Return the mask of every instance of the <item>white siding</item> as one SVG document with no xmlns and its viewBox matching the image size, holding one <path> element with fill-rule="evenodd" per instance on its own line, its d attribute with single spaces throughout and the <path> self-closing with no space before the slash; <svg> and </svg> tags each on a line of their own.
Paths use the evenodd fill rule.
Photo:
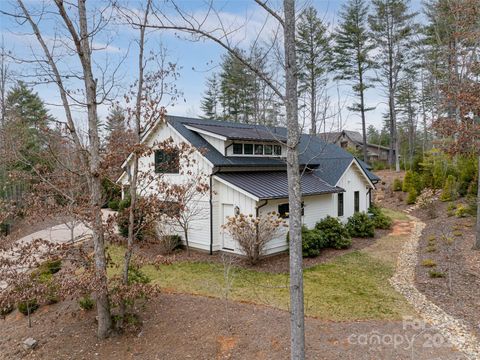
<svg viewBox="0 0 480 360">
<path fill-rule="evenodd" d="M 359 190 L 360 210 L 362 212 L 366 212 L 369 206 L 368 201 L 369 196 L 368 195 L 370 185 L 363 175 L 361 171 L 355 163 L 352 163 L 336 185 L 344 189 L 345 189 L 344 196 L 344 216 L 340 217 L 343 222 L 347 221 L 348 217 L 352 216 L 354 212 L 354 192 Z M 334 215 L 338 215 L 338 196 L 334 195 Z"/>
<path fill-rule="evenodd" d="M 225 155 L 225 148 L 226 144 L 224 140 L 219 139 L 209 135 L 199 133 L 200 137 L 201 136 L 208 142 L 217 150 L 223 155 Z"/>
<path fill-rule="evenodd" d="M 256 202 L 254 200 L 217 180 L 214 180 L 213 190 L 215 194 L 214 198 L 215 204 L 214 210 L 215 218 L 214 216 L 213 237 L 214 241 L 213 242 L 214 249 L 221 250 L 223 245 L 222 231 L 221 227 L 224 222 L 222 208 L 222 204 L 229 204 L 239 207 L 241 213 L 255 215 Z M 235 247 L 235 253 L 241 253 L 237 243 Z"/>
<path fill-rule="evenodd" d="M 200 210 L 198 215 L 195 219 L 191 221 L 189 235 L 189 242 L 192 247 L 208 251 L 210 248 L 210 215 L 209 192 L 205 194 L 199 195 L 197 206 Z M 188 175 L 178 174 L 168 174 L 156 175 L 154 172 L 154 154 L 143 157 L 139 160 L 139 174 L 149 174 L 155 176 L 162 176 L 162 179 L 179 184 L 185 181 Z M 169 125 L 162 125 L 150 137 L 146 142 L 146 145 L 153 146 L 171 137 L 174 143 L 179 145 L 186 141 Z M 196 162 L 189 169 L 198 174 L 203 173 L 207 175 L 211 175 L 212 169 L 210 163 L 197 152 L 192 155 Z M 144 181 L 139 184 L 139 191 L 140 195 L 145 195 L 158 193 L 158 189 L 154 182 Z M 174 227 L 174 232 L 178 233 L 184 241 L 184 234 L 180 228 Z M 128 180 L 126 176 L 122 178 L 122 184 L 126 184 Z"/>
</svg>

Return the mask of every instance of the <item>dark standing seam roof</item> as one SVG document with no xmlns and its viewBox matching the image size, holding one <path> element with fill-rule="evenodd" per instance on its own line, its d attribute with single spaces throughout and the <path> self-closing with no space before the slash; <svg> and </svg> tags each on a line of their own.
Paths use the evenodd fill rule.
<svg viewBox="0 0 480 360">
<path fill-rule="evenodd" d="M 286 128 L 280 127 L 270 128 L 260 125 L 252 125 L 232 123 L 221 121 L 171 116 L 167 116 L 168 123 L 196 148 L 205 150 L 204 155 L 215 167 L 275 167 L 286 168 L 286 164 L 284 160 L 274 157 L 250 157 L 232 156 L 228 157 L 224 156 L 217 150 L 199 134 L 192 130 L 187 129 L 185 125 L 196 126 L 222 126 L 237 129 L 250 129 L 252 133 L 259 130 L 271 132 L 286 137 L 287 133 Z M 335 144 L 328 143 L 315 136 L 311 136 L 307 134 L 302 134 L 300 139 L 299 148 L 299 161 L 300 165 L 310 167 L 316 169 L 315 173 L 327 182 L 332 186 L 336 184 L 351 162 L 355 157 Z M 375 182 L 380 179 L 368 170 L 367 165 L 359 160 L 360 165 L 371 180 Z"/>
<path fill-rule="evenodd" d="M 278 171 L 276 172 L 246 172 L 218 173 L 216 176 L 244 190 L 260 199 L 265 199 L 288 198 L 288 179 L 286 171 Z M 341 188 L 330 185 L 319 177 L 313 172 L 307 172 L 302 175 L 301 180 L 301 186 L 302 196 L 337 193 L 345 191 Z"/>
<path fill-rule="evenodd" d="M 230 140 L 252 140 L 273 141 L 286 142 L 286 137 L 282 134 L 276 133 L 274 128 L 273 131 L 257 128 L 252 129 L 251 127 L 244 128 L 228 126 L 210 125 L 189 124 L 189 125 L 198 129 L 210 132 L 218 135 L 223 136 Z"/>
</svg>

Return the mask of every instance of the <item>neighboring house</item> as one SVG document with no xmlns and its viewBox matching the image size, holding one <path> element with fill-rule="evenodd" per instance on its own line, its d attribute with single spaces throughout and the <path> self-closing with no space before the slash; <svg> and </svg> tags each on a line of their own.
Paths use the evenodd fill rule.
<svg viewBox="0 0 480 360">
<path fill-rule="evenodd" d="M 355 131 L 344 130 L 340 132 L 331 132 L 323 133 L 319 134 L 319 138 L 329 143 L 336 144 L 344 149 L 351 148 L 359 151 L 363 151 L 363 137 L 360 133 Z M 389 148 L 381 145 L 367 143 L 367 151 L 368 161 L 370 164 L 377 161 L 388 162 Z"/>
<path fill-rule="evenodd" d="M 200 151 L 195 153 L 198 168 L 210 176 L 211 192 L 198 199 L 199 203 L 204 209 L 204 215 L 195 220 L 189 234 L 190 247 L 208 251 L 226 251 L 241 253 L 237 243 L 221 229 L 227 217 L 238 213 L 251 214 L 255 216 L 275 211 L 287 219 L 289 210 L 288 193 L 288 185 L 285 160 L 286 152 L 286 129 L 199 119 L 171 116 L 167 116 L 166 123 L 158 123 L 146 133 L 142 140 L 150 146 L 171 137 L 175 143 L 189 143 Z M 302 172 L 301 182 L 302 188 L 303 213 L 302 222 L 311 229 L 316 222 L 328 215 L 339 217 L 343 222 L 357 211 L 367 211 L 371 201 L 371 191 L 379 178 L 369 171 L 366 165 L 338 146 L 327 143 L 314 136 L 302 134 L 299 146 L 299 160 Z M 273 240 L 267 245 L 266 253 L 270 254 L 287 250 L 286 236 L 282 234 L 279 238 Z M 156 159 L 163 157 L 153 155 L 141 159 L 139 170 L 154 173 Z M 165 175 L 175 183 L 183 180 L 177 169 L 174 173 Z M 128 177 L 125 171 L 118 181 L 122 186 L 128 186 Z M 128 171 L 129 166 L 127 158 L 123 168 Z"/>
</svg>

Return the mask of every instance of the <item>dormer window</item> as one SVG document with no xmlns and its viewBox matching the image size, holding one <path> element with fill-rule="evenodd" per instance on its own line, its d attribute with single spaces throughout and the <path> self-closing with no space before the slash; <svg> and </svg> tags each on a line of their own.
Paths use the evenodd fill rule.
<svg viewBox="0 0 480 360">
<path fill-rule="evenodd" d="M 247 155 L 253 155 L 253 144 L 244 144 L 244 154 Z"/>
<path fill-rule="evenodd" d="M 261 144 L 255 144 L 255 155 L 263 155 L 263 145 Z"/>
<path fill-rule="evenodd" d="M 244 154 L 243 153 L 243 144 L 235 143 L 237 144 L 233 144 L 233 154 L 238 155 Z"/>
<path fill-rule="evenodd" d="M 282 147 L 279 145 L 274 145 L 274 155 L 279 156 L 281 156 L 282 152 Z"/>
<path fill-rule="evenodd" d="M 264 148 L 264 154 L 267 155 L 272 155 L 273 152 L 272 145 L 265 145 Z"/>
</svg>

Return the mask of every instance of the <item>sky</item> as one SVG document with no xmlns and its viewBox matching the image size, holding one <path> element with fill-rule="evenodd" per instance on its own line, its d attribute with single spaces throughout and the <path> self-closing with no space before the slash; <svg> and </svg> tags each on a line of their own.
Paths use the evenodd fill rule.
<svg viewBox="0 0 480 360">
<path fill-rule="evenodd" d="M 206 78 L 219 69 L 221 58 L 225 51 L 219 46 L 208 40 L 189 41 L 182 35 L 167 31 L 152 31 L 147 34 L 147 49 L 157 52 L 161 47 L 166 48 L 167 60 L 176 64 L 179 76 L 174 85 L 183 94 L 176 103 L 167 107 L 168 114 L 174 115 L 198 117 L 202 114 L 200 104 L 205 88 Z M 114 84 L 108 95 L 108 99 L 123 101 L 123 95 L 135 80 L 138 57 L 138 47 L 135 42 L 138 33 L 125 24 L 112 23 L 94 39 L 95 75 L 100 83 L 111 84 L 107 81 L 113 76 Z M 38 69 L 30 62 L 23 62 L 18 60 L 34 60 L 43 54 L 29 26 L 8 15 L 0 14 L 0 32 L 4 46 L 16 58 L 9 63 L 13 81 L 22 80 L 32 85 L 47 105 L 52 115 L 60 120 L 64 118 L 64 113 L 59 100 L 58 90 L 55 84 L 49 83 L 38 84 Z M 278 25 L 252 0 L 232 0 L 230 1 L 214 1 L 214 6 L 223 23 L 232 29 L 237 29 L 231 36 L 232 43 L 246 48 L 260 34 L 260 41 L 269 42 Z M 70 51 L 60 50 L 63 46 L 55 46 L 63 42 L 68 46 L 65 28 L 47 11 L 40 17 L 35 17 L 49 47 L 53 49 L 62 71 L 75 74 L 78 69 L 78 61 Z M 343 83 L 332 83 L 328 89 L 334 105 L 340 96 L 343 107 L 341 114 L 344 129 L 360 130 L 361 126 L 359 116 L 345 109 L 353 100 L 350 94 L 350 85 Z M 380 128 L 382 124 L 382 114 L 387 109 L 382 89 L 377 88 L 367 90 L 366 103 L 376 109 L 367 114 L 367 124 Z M 337 20 L 338 11 L 344 1 L 326 0 L 296 2 L 299 8 L 310 5 L 314 6 L 324 21 L 333 29 Z M 219 23 L 213 15 L 206 17 L 207 1 L 199 0 L 179 0 L 178 5 L 198 18 L 206 18 L 204 26 L 210 29 L 218 28 Z M 94 4 L 90 7 L 89 19 L 91 23 L 97 21 L 100 10 L 109 13 L 107 2 L 98 1 L 87 2 L 87 6 Z M 49 0 L 25 0 L 26 7 L 34 14 L 39 14 L 39 10 L 44 3 L 47 10 L 55 10 Z M 0 10 L 12 14 L 18 14 L 19 9 L 14 0 L 0 0 Z M 65 80 L 76 99 L 81 85 L 74 75 Z M 141 8 L 142 4 L 140 0 L 123 0 L 122 4 L 132 10 Z M 103 120 L 108 115 L 108 105 L 100 105 L 99 114 Z M 411 2 L 412 11 L 421 10 L 421 3 L 416 0 Z M 78 123 L 84 122 L 84 114 L 80 110 L 74 115 Z M 270 1 L 273 7 L 281 12 L 280 1 Z M 167 8 L 163 10 L 169 15 L 173 14 L 172 9 Z"/>
</svg>

